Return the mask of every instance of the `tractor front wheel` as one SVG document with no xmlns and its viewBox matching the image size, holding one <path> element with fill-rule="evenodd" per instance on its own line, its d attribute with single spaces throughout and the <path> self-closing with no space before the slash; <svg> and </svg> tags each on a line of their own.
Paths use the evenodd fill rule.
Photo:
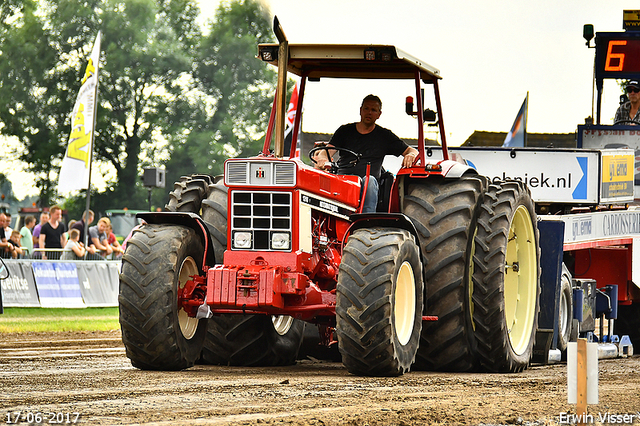
<svg viewBox="0 0 640 426">
<path fill-rule="evenodd" d="M 122 258 L 123 264 L 120 279 L 119 301 L 120 321 L 124 346 L 133 366 L 144 370 L 179 370 L 193 366 L 200 354 L 206 330 L 206 322 L 188 316 L 186 312 L 178 306 L 178 292 L 194 274 L 200 276 L 204 249 L 200 237 L 191 229 L 182 226 L 152 225 L 146 224 L 136 231 L 128 242 L 126 251 Z"/>
<path fill-rule="evenodd" d="M 423 284 L 419 248 L 408 231 L 396 229 L 374 228 L 356 230 L 349 238 L 344 248 L 337 286 L 336 315 L 336 329 L 339 347 L 344 365 L 353 374 L 372 376 L 397 376 L 409 371 L 417 352 L 422 324 Z"/>
</svg>

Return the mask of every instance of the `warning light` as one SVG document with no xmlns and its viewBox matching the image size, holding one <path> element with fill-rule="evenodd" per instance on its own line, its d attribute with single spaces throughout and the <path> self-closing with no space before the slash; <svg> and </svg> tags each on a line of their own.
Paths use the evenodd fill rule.
<svg viewBox="0 0 640 426">
<path fill-rule="evenodd" d="M 406 114 L 410 115 L 414 115 L 413 108 L 414 101 L 412 96 L 408 96 L 406 97 L 405 106 L 405 110 Z"/>
<path fill-rule="evenodd" d="M 368 49 L 364 51 L 364 56 L 365 60 L 370 61 L 374 61 L 376 58 L 376 54 L 375 50 L 371 49 Z"/>
</svg>

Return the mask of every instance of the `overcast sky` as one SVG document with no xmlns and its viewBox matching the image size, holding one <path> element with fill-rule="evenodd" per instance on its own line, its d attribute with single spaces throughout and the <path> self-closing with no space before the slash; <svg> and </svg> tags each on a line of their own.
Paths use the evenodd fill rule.
<svg viewBox="0 0 640 426">
<path fill-rule="evenodd" d="M 613 0 L 510 0 L 453 0 L 448 2 L 424 0 L 265 0 L 271 14 L 278 16 L 290 43 L 333 43 L 392 44 L 440 69 L 443 79 L 440 84 L 444 119 L 449 145 L 460 145 L 476 130 L 505 132 L 509 130 L 525 97 L 529 91 L 528 133 L 572 133 L 592 112 L 592 86 L 594 49 L 588 49 L 582 36 L 582 26 L 587 23 L 593 24 L 596 32 L 622 31 L 623 9 L 639 9 L 638 2 Z M 342 123 L 359 120 L 358 109 L 361 99 L 370 92 L 378 93 L 383 99 L 383 113 L 379 123 L 403 137 L 416 137 L 415 122 L 404 114 L 404 97 L 411 94 L 412 88 L 393 89 L 371 83 L 366 86 L 340 86 L 335 90 L 315 90 L 306 96 L 303 131 L 331 133 Z M 602 124 L 611 124 L 621 93 L 615 81 L 606 81 L 602 114 Z M 16 195 L 20 198 L 37 191 L 12 173 Z M 199 0 L 204 16 L 212 16 L 219 4 L 219 0 Z M 14 163 L 3 161 L 4 169 L 17 169 Z M 426 106 L 435 109 L 428 93 Z"/>
<path fill-rule="evenodd" d="M 541 133 L 572 133 L 592 112 L 592 85 L 594 49 L 588 49 L 582 36 L 583 24 L 592 23 L 597 31 L 622 31 L 622 10 L 640 8 L 637 2 L 612 0 L 571 0 L 565 1 L 537 0 L 434 1 L 428 0 L 325 0 L 319 1 L 267 0 L 271 13 L 278 16 L 290 43 L 369 43 L 392 44 L 440 69 L 443 79 L 440 87 L 448 142 L 453 145 L 460 145 L 476 130 L 508 132 L 525 97 L 529 91 L 528 132 Z M 383 99 L 383 114 L 379 123 L 406 137 L 415 137 L 413 125 L 407 130 L 399 124 L 404 113 L 404 97 L 412 93 L 399 93 L 397 99 Z M 602 114 L 602 124 L 611 124 L 621 93 L 615 81 L 606 81 Z M 355 90 L 332 94 L 334 102 L 339 105 L 347 103 L 353 114 L 345 121 L 356 121 L 359 102 L 366 93 Z M 304 119 L 305 130 L 332 133 L 345 117 L 329 117 L 317 122 Z M 390 117 L 397 112 L 397 120 Z"/>
</svg>

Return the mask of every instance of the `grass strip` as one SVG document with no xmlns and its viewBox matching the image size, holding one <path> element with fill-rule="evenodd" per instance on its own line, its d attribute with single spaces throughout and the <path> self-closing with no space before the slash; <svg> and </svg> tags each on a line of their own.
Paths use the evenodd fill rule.
<svg viewBox="0 0 640 426">
<path fill-rule="evenodd" d="M 77 331 L 106 331 L 119 329 L 118 315 L 118 307 L 110 308 L 86 308 L 76 309 L 54 308 L 4 308 L 4 314 L 0 314 L 0 333 L 54 332 Z"/>
</svg>

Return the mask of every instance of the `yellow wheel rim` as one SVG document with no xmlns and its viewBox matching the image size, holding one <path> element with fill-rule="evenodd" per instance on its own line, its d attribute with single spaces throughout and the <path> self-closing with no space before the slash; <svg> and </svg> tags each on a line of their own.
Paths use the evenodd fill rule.
<svg viewBox="0 0 640 426">
<path fill-rule="evenodd" d="M 405 261 L 401 266 L 397 276 L 395 291 L 394 319 L 396 335 L 401 345 L 406 345 L 410 340 L 414 326 L 416 309 L 415 305 L 416 301 L 415 288 L 415 280 L 413 270 L 409 262 Z"/>
<path fill-rule="evenodd" d="M 194 336 L 197 330 L 199 319 L 193 317 L 189 317 L 187 313 L 181 307 L 178 313 L 179 324 L 182 335 L 188 340 Z M 199 275 L 198 267 L 195 261 L 192 257 L 186 257 L 182 263 L 178 278 L 178 284 L 180 288 L 184 288 L 186 282 L 192 279 L 191 276 L 195 275 Z"/>
<path fill-rule="evenodd" d="M 507 246 L 504 279 L 505 316 L 511 345 L 514 352 L 518 355 L 522 355 L 528 348 L 532 334 L 532 330 L 535 318 L 537 291 L 537 256 L 535 234 L 530 215 L 525 206 L 519 206 L 515 212 L 510 228 Z"/>
</svg>

